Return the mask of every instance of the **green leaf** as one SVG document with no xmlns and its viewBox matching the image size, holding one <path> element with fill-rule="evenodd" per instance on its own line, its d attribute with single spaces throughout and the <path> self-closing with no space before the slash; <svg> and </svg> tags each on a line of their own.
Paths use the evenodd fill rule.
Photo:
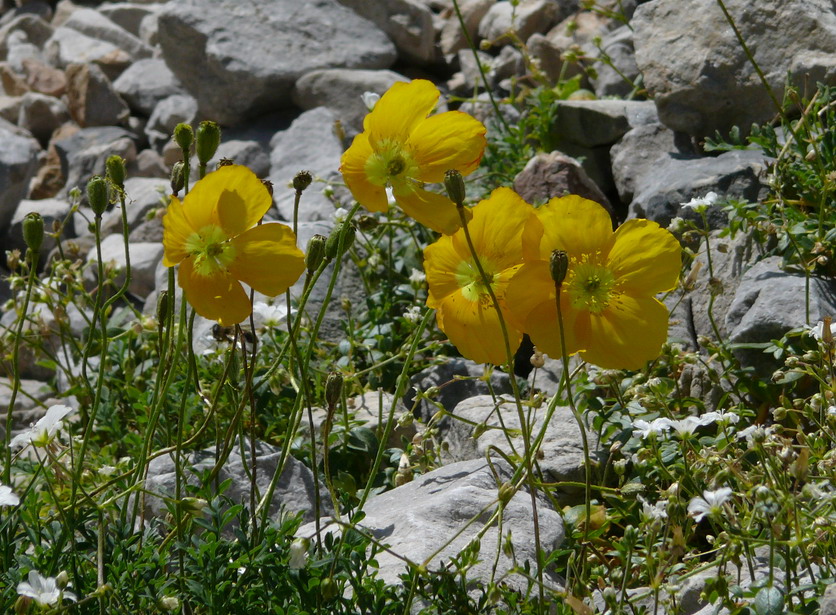
<svg viewBox="0 0 836 615">
<path fill-rule="evenodd" d="M 758 615 L 781 615 L 784 611 L 784 600 L 783 593 L 778 589 L 774 587 L 766 587 L 759 590 L 755 598 L 754 605 L 754 609 Z"/>
</svg>

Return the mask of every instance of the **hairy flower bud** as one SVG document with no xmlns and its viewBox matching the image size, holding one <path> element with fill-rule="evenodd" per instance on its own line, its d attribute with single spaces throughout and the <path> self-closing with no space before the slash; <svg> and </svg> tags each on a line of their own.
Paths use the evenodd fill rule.
<svg viewBox="0 0 836 615">
<path fill-rule="evenodd" d="M 185 152 L 188 152 L 194 140 L 194 133 L 192 127 L 186 123 L 180 123 L 175 126 L 173 136 L 174 140 L 179 147 Z"/>
<path fill-rule="evenodd" d="M 202 121 L 199 125 L 196 132 L 196 152 L 198 160 L 201 165 L 206 165 L 212 158 L 215 154 L 220 143 L 221 137 L 221 131 L 219 126 L 216 122 L 210 121 Z"/>
<path fill-rule="evenodd" d="M 554 250 L 551 255 L 550 260 L 550 273 L 552 278 L 557 285 L 562 285 L 568 271 L 569 262 L 568 255 L 564 250 Z"/>
<path fill-rule="evenodd" d="M 325 257 L 326 245 L 327 239 L 324 235 L 318 234 L 314 234 L 308 242 L 305 259 L 307 270 L 311 274 L 317 270 Z"/>
<path fill-rule="evenodd" d="M 313 180 L 311 173 L 308 171 L 304 170 L 297 173 L 294 177 L 292 181 L 293 188 L 297 193 L 301 193 L 310 186 Z"/>
<path fill-rule="evenodd" d="M 185 184 L 184 167 L 184 163 L 178 160 L 172 167 L 170 177 L 170 186 L 172 191 L 172 195 L 176 196 L 183 188 Z"/>
<path fill-rule="evenodd" d="M 466 196 L 466 192 L 463 178 L 461 174 L 458 170 L 449 170 L 445 172 L 444 182 L 445 188 L 450 199 L 458 206 L 463 206 Z"/>
<path fill-rule="evenodd" d="M 126 175 L 125 161 L 119 155 L 112 155 L 106 159 L 106 174 L 112 183 L 114 185 L 120 188 L 124 188 L 124 183 Z"/>
<path fill-rule="evenodd" d="M 44 233 L 44 223 L 41 215 L 35 212 L 31 212 L 25 216 L 22 225 L 22 231 L 24 240 L 28 248 L 33 252 L 39 252 L 43 241 Z"/>
<path fill-rule="evenodd" d="M 355 239 L 356 230 L 353 224 L 341 223 L 335 226 L 327 240 L 325 252 L 328 259 L 334 259 L 337 255 L 341 233 L 346 232 L 343 241 L 342 251 L 345 252 L 349 250 Z"/>
<path fill-rule="evenodd" d="M 325 389 L 325 401 L 329 408 L 335 407 L 340 398 L 343 385 L 343 377 L 341 373 L 337 372 L 330 372 L 326 380 Z"/>
<path fill-rule="evenodd" d="M 108 196 L 107 183 L 105 179 L 99 176 L 94 176 L 89 181 L 86 187 L 89 204 L 94 213 L 97 217 L 101 217 L 107 207 L 109 201 Z"/>
<path fill-rule="evenodd" d="M 167 322 L 170 311 L 170 298 L 167 290 L 161 290 L 157 298 L 156 313 L 157 322 L 162 323 Z"/>
</svg>

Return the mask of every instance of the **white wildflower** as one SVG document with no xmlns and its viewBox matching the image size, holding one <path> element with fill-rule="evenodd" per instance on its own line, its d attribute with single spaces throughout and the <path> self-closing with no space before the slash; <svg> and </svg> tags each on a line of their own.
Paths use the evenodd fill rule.
<svg viewBox="0 0 836 615">
<path fill-rule="evenodd" d="M 655 503 L 651 504 L 641 496 L 637 496 L 642 505 L 642 516 L 644 519 L 649 521 L 666 519 L 668 517 L 667 510 L 667 500 L 659 500 Z"/>
<path fill-rule="evenodd" d="M 17 593 L 22 596 L 33 598 L 38 605 L 43 606 L 51 606 L 59 603 L 62 598 L 73 601 L 77 600 L 73 593 L 59 589 L 55 577 L 45 577 L 35 570 L 31 570 L 28 575 L 28 581 L 20 582 L 17 587 Z"/>
<path fill-rule="evenodd" d="M 721 425 L 736 424 L 740 421 L 740 417 L 736 412 L 721 410 L 719 411 L 714 411 L 706 413 L 700 416 L 699 419 L 701 425 L 708 425 L 715 422 Z"/>
<path fill-rule="evenodd" d="M 348 215 L 348 211 L 342 207 L 336 209 L 333 215 L 334 223 L 341 223 L 345 221 Z"/>
<path fill-rule="evenodd" d="M 409 278 L 410 283 L 415 286 L 419 286 L 426 281 L 426 276 L 424 272 L 414 268 L 412 268 Z"/>
<path fill-rule="evenodd" d="M 811 327 L 805 325 L 806 330 L 808 334 L 818 341 L 822 341 L 824 332 L 824 321 L 819 321 L 816 325 Z M 831 338 L 836 339 L 836 322 L 831 322 L 830 326 Z"/>
<path fill-rule="evenodd" d="M 253 304 L 253 313 L 260 327 L 269 328 L 274 328 L 278 326 L 286 320 L 288 313 L 286 304 L 281 303 L 270 305 L 264 302 L 258 301 Z"/>
<path fill-rule="evenodd" d="M 412 323 L 417 323 L 421 320 L 422 316 L 421 310 L 420 306 L 413 306 L 404 311 L 403 317 L 408 321 Z"/>
<path fill-rule="evenodd" d="M 672 219 L 667 227 L 670 232 L 674 234 L 677 234 L 683 231 L 685 227 L 685 222 L 683 218 L 677 216 Z"/>
<path fill-rule="evenodd" d="M 633 422 L 633 435 L 638 435 L 642 440 L 650 436 L 662 433 L 671 428 L 672 422 L 666 418 L 657 418 L 650 422 L 640 419 Z"/>
<path fill-rule="evenodd" d="M 0 484 L 0 506 L 17 506 L 20 501 L 18 496 L 13 493 L 11 487 Z"/>
<path fill-rule="evenodd" d="M 719 515 L 722 511 L 722 507 L 730 498 L 733 492 L 732 488 L 726 487 L 715 490 L 704 490 L 702 496 L 693 498 L 689 503 L 687 508 L 688 514 L 692 516 L 696 522 L 700 522 L 706 515 L 711 516 Z"/>
<path fill-rule="evenodd" d="M 298 538 L 292 542 L 289 548 L 290 554 L 289 567 L 292 569 L 301 569 L 305 567 L 308 557 L 308 540 L 303 538 Z"/>
<path fill-rule="evenodd" d="M 74 411 L 71 407 L 63 405 L 53 405 L 47 411 L 45 416 L 40 419 L 28 430 L 14 437 L 10 443 L 10 447 L 13 449 L 31 444 L 37 447 L 44 447 L 50 443 L 62 426 L 62 420 L 68 415 Z"/>
<path fill-rule="evenodd" d="M 715 192 L 712 191 L 707 193 L 704 197 L 692 198 L 689 202 L 681 203 L 681 206 L 685 208 L 692 209 L 699 213 L 704 212 L 710 206 L 716 203 L 719 197 Z"/>
<path fill-rule="evenodd" d="M 369 91 L 365 91 L 361 96 L 364 104 L 368 110 L 371 112 L 380 98 L 380 95 L 374 92 Z"/>
<path fill-rule="evenodd" d="M 681 438 L 692 435 L 698 427 L 702 424 L 699 418 L 692 416 L 688 416 L 683 419 L 671 421 L 671 427 L 677 434 Z"/>
<path fill-rule="evenodd" d="M 763 442 L 774 433 L 774 427 L 770 426 L 765 428 L 760 425 L 754 424 L 740 431 L 737 435 L 738 439 L 743 439 L 745 438 L 750 446 L 757 442 Z"/>
</svg>

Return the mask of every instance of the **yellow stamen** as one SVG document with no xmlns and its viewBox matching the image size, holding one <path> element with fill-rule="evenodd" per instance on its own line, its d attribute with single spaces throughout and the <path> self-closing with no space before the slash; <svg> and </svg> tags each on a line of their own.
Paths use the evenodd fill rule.
<svg viewBox="0 0 836 615">
<path fill-rule="evenodd" d="M 193 259 L 193 267 L 196 274 L 207 277 L 225 269 L 235 260 L 236 252 L 234 247 L 222 229 L 215 225 L 208 225 L 196 232 L 191 234 L 186 241 L 185 246 L 186 250 Z"/>
</svg>

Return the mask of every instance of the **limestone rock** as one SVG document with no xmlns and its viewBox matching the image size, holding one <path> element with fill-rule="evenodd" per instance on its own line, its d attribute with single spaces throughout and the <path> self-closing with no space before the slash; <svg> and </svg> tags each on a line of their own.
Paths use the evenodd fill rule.
<svg viewBox="0 0 836 615">
<path fill-rule="evenodd" d="M 42 144 L 46 144 L 55 130 L 71 118 L 66 106 L 60 99 L 33 92 L 29 92 L 22 97 L 18 118 L 18 125 L 27 130 Z"/>
<path fill-rule="evenodd" d="M 19 203 L 27 194 L 30 180 L 37 173 L 39 156 L 41 149 L 37 142 L 31 136 L 0 119 L 0 141 L 3 145 L 0 149 L 0 184 L 3 188 L 0 192 L 0 228 L 8 228 Z"/>
<path fill-rule="evenodd" d="M 476 42 L 478 33 L 479 24 L 493 4 L 495 4 L 494 0 L 466 0 L 460 3 L 460 8 L 465 27 L 472 41 Z M 467 47 L 467 41 L 458 19 L 453 14 L 445 22 L 440 37 L 440 47 L 443 54 L 449 56 Z"/>
<path fill-rule="evenodd" d="M 67 68 L 69 111 L 75 121 L 82 127 L 95 126 L 106 126 L 123 123 L 129 115 L 129 110 L 127 105 L 115 91 L 112 84 L 100 67 L 94 64 L 71 64 Z"/>
<path fill-rule="evenodd" d="M 658 0 L 639 5 L 630 24 L 635 31 L 636 60 L 658 108 L 660 120 L 672 129 L 699 137 L 727 132 L 735 124 L 746 132 L 753 122 L 768 121 L 776 112 L 774 105 L 715 0 L 696 0 L 686 3 L 679 0 Z M 726 7 L 778 100 L 782 99 L 787 73 L 792 68 L 797 84 L 802 85 L 800 77 L 809 70 L 816 73 L 817 58 L 836 54 L 836 13 L 830 0 L 762 0 L 754 4 L 746 0 L 728 0 Z"/>
<path fill-rule="evenodd" d="M 301 75 L 319 68 L 386 68 L 395 60 L 395 49 L 385 34 L 369 22 L 334 0 L 316 0 L 300 3 L 296 0 L 187 0 L 165 5 L 159 16 L 159 39 L 164 59 L 174 73 L 198 101 L 201 114 L 225 124 L 235 124 L 246 118 L 289 103 L 292 86 Z"/>
<path fill-rule="evenodd" d="M 73 29 L 94 39 L 107 42 L 126 52 L 135 60 L 151 57 L 153 53 L 151 48 L 135 36 L 109 19 L 97 10 L 85 8 L 77 8 L 62 26 Z"/>
<path fill-rule="evenodd" d="M 512 41 L 506 34 L 513 29 L 521 40 L 526 41 L 532 34 L 547 32 L 559 19 L 558 4 L 547 0 L 521 0 L 516 7 L 507 0 L 501 0 L 490 8 L 480 23 L 478 31 L 480 37 L 498 45 L 506 45 Z"/>
<path fill-rule="evenodd" d="M 657 122 L 656 111 L 653 103 L 648 101 L 592 100 L 568 100 L 558 102 L 555 122 L 552 127 L 552 131 L 557 137 L 585 147 L 592 147 L 612 144 L 619 140 L 627 131 L 636 126 Z"/>
<path fill-rule="evenodd" d="M 432 11 L 416 0 L 338 0 L 343 5 L 349 7 L 359 15 L 371 21 L 387 34 L 395 44 L 402 58 L 410 62 L 420 64 L 430 64 L 435 58 L 435 42 Z"/>
<path fill-rule="evenodd" d="M 381 95 L 397 81 L 409 81 L 406 77 L 392 71 L 384 70 L 379 71 L 343 69 L 326 69 L 308 72 L 296 82 L 293 93 L 293 102 L 306 111 L 322 106 L 327 107 L 341 123 L 347 137 L 351 138 L 362 131 L 363 119 L 369 111 L 361 97 L 367 91 Z"/>
<path fill-rule="evenodd" d="M 135 297 L 143 299 L 149 295 L 155 288 L 155 273 L 163 255 L 163 245 L 159 243 L 129 243 L 129 250 L 131 266 L 131 277 L 128 290 Z M 119 287 L 123 284 L 125 277 L 124 272 L 126 268 L 125 242 L 122 234 L 112 234 L 105 237 L 101 242 L 102 261 L 106 266 L 119 272 L 115 279 L 115 284 Z M 97 260 L 97 255 L 94 250 L 88 256 L 88 263 Z M 96 267 L 90 267 L 89 271 L 95 276 Z"/>
<path fill-rule="evenodd" d="M 66 27 L 58 27 L 45 45 L 44 52 L 46 60 L 50 65 L 63 69 L 74 63 L 94 63 L 100 66 L 109 79 L 114 79 L 133 62 L 132 56 L 125 51 L 110 43 L 90 37 L 74 29 Z"/>
<path fill-rule="evenodd" d="M 146 59 L 138 61 L 125 70 L 113 83 L 114 89 L 125 100 L 132 110 L 146 116 L 151 116 L 157 104 L 170 96 L 177 94 L 185 94 L 184 88 L 162 59 Z"/>
</svg>

